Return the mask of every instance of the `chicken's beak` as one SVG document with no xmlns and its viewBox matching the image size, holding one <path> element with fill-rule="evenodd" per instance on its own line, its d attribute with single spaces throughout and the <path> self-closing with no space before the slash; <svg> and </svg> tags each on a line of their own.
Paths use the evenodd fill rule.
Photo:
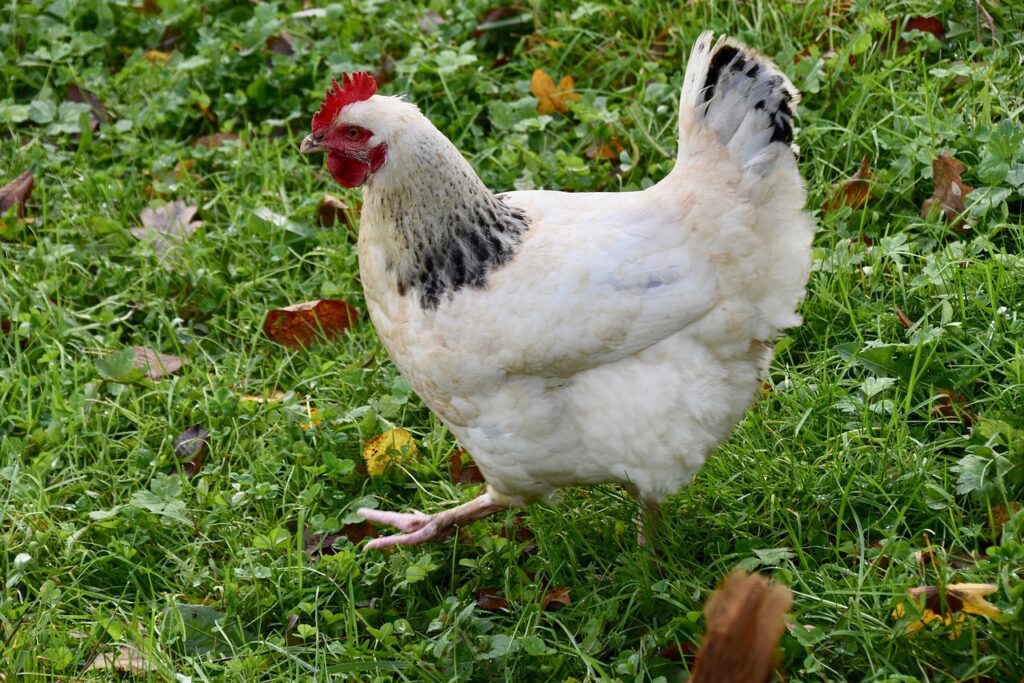
<svg viewBox="0 0 1024 683">
<path fill-rule="evenodd" d="M 322 141 L 322 136 L 313 133 L 303 139 L 300 145 L 300 154 L 307 154 L 322 151 L 326 151 L 326 148 L 321 145 Z"/>
</svg>

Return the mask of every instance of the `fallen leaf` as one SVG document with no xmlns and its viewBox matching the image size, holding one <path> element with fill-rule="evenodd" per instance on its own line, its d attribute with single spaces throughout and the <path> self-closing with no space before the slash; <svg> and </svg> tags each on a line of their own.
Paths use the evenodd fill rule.
<svg viewBox="0 0 1024 683">
<path fill-rule="evenodd" d="M 328 194 L 324 194 L 319 203 L 317 212 L 319 224 L 324 227 L 332 227 L 336 224 L 350 225 L 352 221 L 350 220 L 351 210 L 347 203 L 332 195 Z"/>
<path fill-rule="evenodd" d="M 977 560 L 973 556 L 960 553 L 953 553 L 947 552 L 939 554 L 933 546 L 922 550 L 915 551 L 914 556 L 919 568 L 924 570 L 930 567 L 937 568 L 940 561 L 950 568 L 959 570 L 972 568 L 977 565 Z"/>
<path fill-rule="evenodd" d="M 425 33 L 433 33 L 437 31 L 440 26 L 444 25 L 446 21 L 444 17 L 432 9 L 427 9 L 417 20 L 417 26 Z"/>
<path fill-rule="evenodd" d="M 132 346 L 135 358 L 133 365 L 136 369 L 143 370 L 149 379 L 157 380 L 167 375 L 175 373 L 182 368 L 185 363 L 182 359 L 176 356 L 159 353 L 142 346 Z"/>
<path fill-rule="evenodd" d="M 618 160 L 624 148 L 623 144 L 615 138 L 606 143 L 595 143 L 589 147 L 585 152 L 585 156 L 590 159 Z"/>
<path fill-rule="evenodd" d="M 345 537 L 354 545 L 367 538 L 376 538 L 378 534 L 375 527 L 368 521 L 346 524 L 338 532 L 327 534 L 304 534 L 303 549 L 314 559 L 329 555 L 334 555 L 338 551 L 332 546 L 338 539 Z"/>
<path fill-rule="evenodd" d="M 285 640 L 287 644 L 292 646 L 301 644 L 302 639 L 294 635 L 294 631 L 299 622 L 299 616 L 293 613 L 288 616 L 285 632 Z"/>
<path fill-rule="evenodd" d="M 242 395 L 239 400 L 242 402 L 269 403 L 279 403 L 283 401 L 285 397 L 285 392 L 278 390 L 274 390 L 269 393 L 264 395 Z"/>
<path fill-rule="evenodd" d="M 771 582 L 763 576 L 734 569 L 707 601 L 704 609 L 707 625 L 706 634 L 699 650 L 690 681 L 694 683 L 714 683 L 725 681 L 763 683 L 769 680 L 774 666 L 776 647 L 785 628 L 787 613 L 792 603 L 792 593 L 785 586 Z"/>
<path fill-rule="evenodd" d="M 143 0 L 141 6 L 132 6 L 130 11 L 144 15 L 157 15 L 161 13 L 161 9 L 157 1 L 158 0 Z"/>
<path fill-rule="evenodd" d="M 339 336 L 351 327 L 359 318 L 358 310 L 344 301 L 329 299 L 323 299 L 270 310 L 266 315 L 262 328 L 264 332 L 272 341 L 293 349 L 308 347 L 321 333 L 329 341 Z"/>
<path fill-rule="evenodd" d="M 202 468 L 203 462 L 209 441 L 210 435 L 206 429 L 198 425 L 193 425 L 188 428 L 174 440 L 174 452 L 181 462 L 181 468 L 190 479 L 196 475 Z"/>
<path fill-rule="evenodd" d="M 34 187 L 34 177 L 30 171 L 25 171 L 0 189 L 0 214 L 4 213 L 13 206 L 15 206 L 17 215 L 21 218 L 24 214 L 24 206 Z"/>
<path fill-rule="evenodd" d="M 101 653 L 96 656 L 85 669 L 85 671 L 114 671 L 125 674 L 144 674 L 158 670 L 156 666 L 147 660 L 134 646 L 126 644 L 120 644 L 116 652 Z"/>
<path fill-rule="evenodd" d="M 897 305 L 893 307 L 897 318 L 900 325 L 906 329 L 911 329 L 914 325 L 914 324 L 903 310 Z"/>
<path fill-rule="evenodd" d="M 933 163 L 933 173 L 935 188 L 932 196 L 925 200 L 921 209 L 921 216 L 926 219 L 930 216 L 933 206 L 939 206 L 947 221 L 954 227 L 959 227 L 963 221 L 962 216 L 966 210 L 964 199 L 974 189 L 962 182 L 961 175 L 967 167 L 944 150 Z"/>
<path fill-rule="evenodd" d="M 295 52 L 293 45 L 294 38 L 286 32 L 269 36 L 266 41 L 266 47 L 274 54 L 285 56 L 293 55 Z"/>
<path fill-rule="evenodd" d="M 449 457 L 449 462 L 450 478 L 452 483 L 463 484 L 472 484 L 485 482 L 485 480 L 479 468 L 465 450 L 463 449 L 453 452 Z M 469 463 L 463 464 L 463 456 L 467 457 Z"/>
<path fill-rule="evenodd" d="M 572 603 L 569 587 L 559 587 L 547 591 L 541 600 L 541 609 L 546 612 L 552 604 L 568 606 Z"/>
<path fill-rule="evenodd" d="M 833 186 L 830 197 L 823 203 L 822 212 L 829 212 L 844 206 L 849 206 L 856 209 L 865 206 L 870 200 L 873 173 L 870 167 L 867 153 L 862 159 L 859 169 L 849 178 Z"/>
<path fill-rule="evenodd" d="M 946 389 L 939 389 L 930 410 L 930 414 L 933 420 L 948 423 L 960 423 L 969 428 L 977 422 L 978 417 L 976 413 L 967 407 L 967 398 L 958 392 Z"/>
<path fill-rule="evenodd" d="M 390 464 L 406 456 L 414 458 L 418 451 L 412 435 L 406 430 L 399 428 L 394 428 L 386 431 L 364 442 L 363 451 L 363 456 L 366 463 L 367 473 L 371 476 L 381 476 Z"/>
<path fill-rule="evenodd" d="M 997 533 L 1001 532 L 1002 528 L 1010 518 L 1022 509 L 1022 504 L 1016 501 L 1012 501 L 1005 505 L 996 505 L 991 508 L 991 521 L 992 529 Z"/>
<path fill-rule="evenodd" d="M 109 114 L 104 106 L 97 96 L 92 92 L 79 87 L 77 84 L 71 83 L 68 88 L 67 100 L 72 102 L 88 104 L 90 108 L 90 126 L 93 131 L 100 125 L 109 123 Z"/>
<path fill-rule="evenodd" d="M 215 126 L 219 124 L 219 119 L 215 112 L 202 102 L 193 102 L 193 107 L 200 112 L 209 123 Z"/>
<path fill-rule="evenodd" d="M 498 595 L 498 589 L 490 588 L 484 588 L 477 591 L 476 596 L 476 605 L 482 609 L 493 611 L 507 608 L 510 604 L 508 600 Z"/>
<path fill-rule="evenodd" d="M 304 430 L 308 430 L 320 424 L 324 420 L 316 418 L 318 414 L 318 409 L 307 406 L 307 411 L 308 421 L 299 424 L 299 427 Z"/>
<path fill-rule="evenodd" d="M 903 31 L 919 31 L 934 34 L 940 41 L 944 38 L 946 33 L 946 29 L 941 19 L 933 17 L 914 16 L 907 19 L 903 27 Z M 899 20 L 894 20 L 897 25 Z"/>
<path fill-rule="evenodd" d="M 531 93 L 539 101 L 537 109 L 539 114 L 551 114 L 557 112 L 568 112 L 568 103 L 577 101 L 582 97 L 574 91 L 574 78 L 570 75 L 564 76 L 556 87 L 551 76 L 541 69 L 536 69 L 533 73 L 531 80 Z"/>
<path fill-rule="evenodd" d="M 908 589 L 907 594 L 913 603 L 916 612 L 920 613 L 920 618 L 907 625 L 907 633 L 914 633 L 933 621 L 940 621 L 947 626 L 955 626 L 950 638 L 959 637 L 959 625 L 966 619 L 965 614 L 981 615 L 990 618 L 997 618 L 1001 612 L 996 606 L 983 598 L 999 590 L 995 584 L 976 584 L 962 583 L 946 585 L 944 591 L 934 586 L 921 586 Z M 893 618 L 900 619 L 907 613 L 906 600 L 896 606 L 892 614 Z"/>
<path fill-rule="evenodd" d="M 202 136 L 194 140 L 191 144 L 192 148 L 199 147 L 204 147 L 210 149 L 218 147 L 229 141 L 240 141 L 238 134 L 231 132 L 218 132 Z"/>
<path fill-rule="evenodd" d="M 168 63 L 172 57 L 171 53 L 153 49 L 144 51 L 144 56 L 146 60 L 153 64 L 159 64 L 163 65 Z"/>
<path fill-rule="evenodd" d="M 696 647 L 690 642 L 674 642 L 659 650 L 654 656 L 671 661 L 682 661 L 693 662 L 695 658 L 697 651 Z"/>
<path fill-rule="evenodd" d="M 12 328 L 12 324 L 9 318 L 4 317 L 0 319 L 0 333 L 5 334 L 5 335 L 10 333 Z"/>
<path fill-rule="evenodd" d="M 153 208 L 145 208 L 141 213 L 142 226 L 131 229 L 131 234 L 143 242 L 151 246 L 159 258 L 164 261 L 165 267 L 169 267 L 169 262 L 165 257 L 170 249 L 181 244 L 202 225 L 201 221 L 192 220 L 197 210 L 197 207 L 186 205 L 182 200 L 175 200 L 167 204 Z"/>
</svg>

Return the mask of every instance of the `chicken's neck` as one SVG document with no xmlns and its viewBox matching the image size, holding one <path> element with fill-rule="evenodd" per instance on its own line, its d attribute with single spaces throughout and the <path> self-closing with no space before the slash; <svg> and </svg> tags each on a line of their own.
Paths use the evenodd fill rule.
<svg viewBox="0 0 1024 683">
<path fill-rule="evenodd" d="M 512 258 L 528 224 L 525 214 L 489 191 L 455 147 L 434 128 L 399 149 L 391 148 L 385 168 L 365 187 L 361 229 L 372 231 L 371 238 L 384 248 L 387 277 L 392 278 L 398 294 L 418 296 L 419 305 L 426 310 L 435 309 L 448 297 L 464 287 L 485 288 L 489 273 Z"/>
</svg>

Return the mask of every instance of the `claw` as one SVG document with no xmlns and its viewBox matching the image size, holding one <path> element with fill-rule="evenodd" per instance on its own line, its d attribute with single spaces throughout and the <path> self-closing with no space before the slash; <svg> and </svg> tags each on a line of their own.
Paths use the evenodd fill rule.
<svg viewBox="0 0 1024 683">
<path fill-rule="evenodd" d="M 412 545 L 444 538 L 450 535 L 466 524 L 506 508 L 508 506 L 494 503 L 492 496 L 488 492 L 460 506 L 431 515 L 416 511 L 409 513 L 397 513 L 364 508 L 359 508 L 358 513 L 370 522 L 393 527 L 404 533 L 373 539 L 364 546 L 364 551 L 373 550 L 399 545 Z"/>
</svg>

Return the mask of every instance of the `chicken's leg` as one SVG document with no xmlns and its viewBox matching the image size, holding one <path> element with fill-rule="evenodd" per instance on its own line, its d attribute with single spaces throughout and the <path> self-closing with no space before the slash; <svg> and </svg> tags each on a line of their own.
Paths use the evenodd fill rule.
<svg viewBox="0 0 1024 683">
<path fill-rule="evenodd" d="M 362 507 L 357 512 L 370 522 L 394 527 L 403 533 L 374 539 L 365 546 L 364 550 L 378 549 L 398 545 L 412 545 L 444 538 L 469 523 L 505 509 L 507 505 L 497 503 L 489 490 L 473 500 L 453 508 L 430 515 L 421 512 L 401 513 L 382 511 Z"/>
</svg>

